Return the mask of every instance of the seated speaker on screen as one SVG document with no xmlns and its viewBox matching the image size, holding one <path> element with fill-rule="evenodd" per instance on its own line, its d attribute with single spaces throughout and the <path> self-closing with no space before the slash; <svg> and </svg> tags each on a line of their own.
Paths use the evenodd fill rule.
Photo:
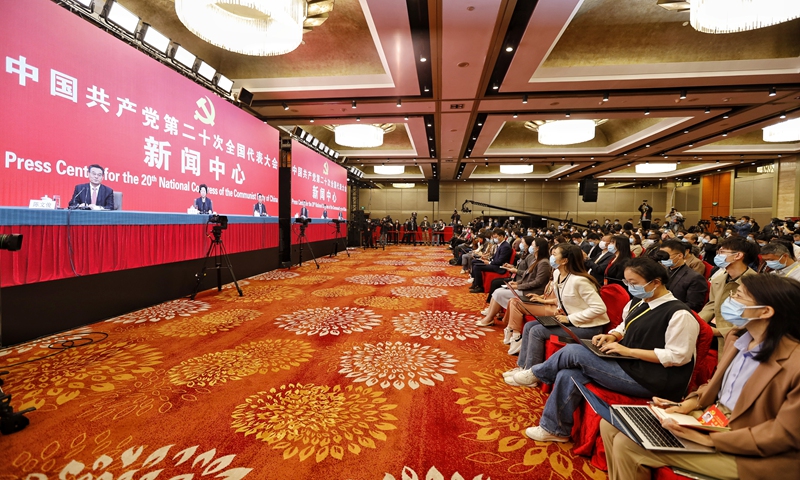
<svg viewBox="0 0 800 480">
<path fill-rule="evenodd" d="M 114 197 L 112 189 L 102 184 L 104 174 L 104 170 L 100 165 L 95 164 L 88 166 L 89 183 L 81 184 L 77 184 L 69 204 L 70 209 L 114 210 Z"/>
<path fill-rule="evenodd" d="M 338 213 L 338 219 L 340 220 L 344 220 L 343 214 L 340 210 Z"/>
<path fill-rule="evenodd" d="M 213 213 L 212 201 L 207 196 L 207 186 L 204 184 L 200 184 L 198 188 L 199 194 L 200 192 L 200 197 L 195 200 L 193 206 L 199 214 L 209 214 Z"/>
<path fill-rule="evenodd" d="M 322 219 L 327 219 L 328 217 L 327 206 L 324 204 L 323 203 Z"/>
<path fill-rule="evenodd" d="M 302 201 L 301 202 L 301 207 L 300 212 L 295 216 L 298 217 L 305 218 L 309 217 L 308 210 L 306 207 L 306 201 L 304 200 Z"/>
<path fill-rule="evenodd" d="M 266 217 L 270 215 L 267 212 L 265 204 L 264 205 L 265 198 L 262 194 L 258 193 L 257 198 L 258 202 L 254 206 L 253 215 L 257 217 L 261 216 L 262 217 Z"/>
</svg>

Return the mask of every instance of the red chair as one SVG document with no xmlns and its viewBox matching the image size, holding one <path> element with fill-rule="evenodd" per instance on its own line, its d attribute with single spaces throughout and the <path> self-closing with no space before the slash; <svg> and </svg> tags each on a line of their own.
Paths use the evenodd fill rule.
<svg viewBox="0 0 800 480">
<path fill-rule="evenodd" d="M 591 457 L 591 461 L 594 466 L 607 471 L 604 447 L 600 436 L 599 427 L 601 418 L 584 402 L 580 408 L 575 412 L 572 436 L 574 443 L 574 452 L 578 454 Z M 696 357 L 694 370 L 687 393 L 695 390 L 710 379 L 716 366 L 716 355 L 709 355 L 711 343 L 714 337 L 711 327 L 696 314 L 693 314 L 700 328 L 696 344 Z M 633 397 L 621 394 L 590 383 L 587 387 L 608 403 L 612 404 L 645 404 L 650 399 Z"/>
<path fill-rule="evenodd" d="M 504 273 L 486 272 L 482 272 L 483 286 L 484 292 L 489 292 L 490 290 L 492 281 L 498 278 L 504 278 L 512 276 L 508 272 Z M 512 254 L 510 259 L 508 263 L 513 265 L 516 255 L 516 251 L 512 250 Z"/>
<path fill-rule="evenodd" d="M 712 271 L 714 267 L 709 263 L 705 261 L 703 261 L 704 267 L 705 267 L 705 271 L 704 275 L 707 281 L 710 277 Z"/>
</svg>

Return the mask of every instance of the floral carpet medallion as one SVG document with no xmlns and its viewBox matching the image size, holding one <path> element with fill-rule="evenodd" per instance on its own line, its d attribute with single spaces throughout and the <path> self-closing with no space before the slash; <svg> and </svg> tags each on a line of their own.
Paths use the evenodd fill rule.
<svg viewBox="0 0 800 480">
<path fill-rule="evenodd" d="M 416 261 L 404 260 L 379 260 L 374 262 L 374 263 L 378 265 L 397 266 L 401 266 L 416 265 L 417 263 Z"/>
<path fill-rule="evenodd" d="M 458 287 L 467 285 L 473 282 L 469 278 L 463 277 L 441 276 L 432 276 L 428 277 L 422 277 L 414 278 L 413 282 L 420 285 L 439 286 Z"/>
<path fill-rule="evenodd" d="M 381 392 L 362 386 L 349 385 L 345 387 L 309 384 L 288 384 L 249 396 L 232 413 L 232 427 L 235 431 L 267 443 L 274 450 L 279 452 L 284 460 L 295 458 L 301 462 L 312 458 L 317 464 L 327 459 L 342 460 L 345 455 L 358 455 L 368 451 L 376 452 L 376 441 L 387 441 L 387 432 L 398 429 L 394 423 L 397 419 L 390 411 L 395 409 L 396 405 L 387 403 Z"/>
<path fill-rule="evenodd" d="M 333 276 L 319 275 L 305 275 L 297 278 L 289 279 L 284 281 L 285 284 L 298 285 L 317 285 L 328 281 L 334 278 Z"/>
<path fill-rule="evenodd" d="M 407 267 L 407 270 L 414 272 L 439 272 L 445 269 L 445 266 L 422 265 L 412 266 Z"/>
<path fill-rule="evenodd" d="M 154 447 L 146 444 L 133 446 L 131 437 L 115 443 L 111 438 L 111 433 L 108 429 L 92 438 L 84 433 L 71 440 L 68 444 L 53 440 L 40 452 L 24 452 L 8 462 L 28 472 L 27 480 L 68 479 L 98 480 L 127 479 L 145 479 L 152 480 L 158 478 L 187 479 L 204 477 L 238 480 L 247 476 L 253 469 L 240 466 L 235 454 L 218 453 L 214 447 L 208 450 L 196 445 L 181 449 L 172 445 Z"/>
<path fill-rule="evenodd" d="M 167 374 L 174 385 L 185 385 L 189 387 L 207 387 L 233 380 L 238 380 L 257 373 L 265 374 L 270 372 L 274 373 L 296 367 L 301 363 L 311 361 L 313 349 L 307 341 L 274 339 L 250 342 L 228 350 L 209 353 L 183 361 L 178 365 L 170 369 Z"/>
<path fill-rule="evenodd" d="M 201 301 L 184 299 L 178 299 L 131 313 L 106 320 L 106 322 L 127 324 L 132 323 L 157 322 L 164 320 L 169 320 L 178 317 L 186 317 L 209 310 L 211 306 L 209 303 Z"/>
<path fill-rule="evenodd" d="M 381 324 L 381 316 L 368 309 L 353 307 L 324 307 L 301 310 L 275 318 L 275 324 L 279 327 L 300 335 L 304 334 L 310 336 L 317 335 L 321 336 L 347 334 L 369 330 Z"/>
<path fill-rule="evenodd" d="M 11 369 L 9 374 L 2 377 L 6 384 L 4 391 L 14 397 L 19 411 L 33 406 L 39 411 L 52 411 L 78 398 L 93 392 L 107 392 L 116 390 L 140 380 L 145 373 L 153 371 L 163 360 L 163 354 L 151 346 L 120 341 L 107 341 L 90 344 L 82 347 L 65 350 L 58 354 Z M 47 351 L 37 350 L 34 355 L 23 360 L 33 360 L 47 355 Z M 4 357 L 8 365 L 22 360 L 17 357 Z M 0 371 L 4 367 L 0 363 Z"/>
<path fill-rule="evenodd" d="M 481 317 L 463 313 L 444 311 L 424 311 L 420 312 L 411 312 L 394 317 L 392 321 L 397 331 L 408 335 L 425 339 L 430 338 L 437 340 L 445 339 L 450 341 L 457 340 L 477 339 L 484 336 L 486 332 L 493 331 L 487 327 L 479 327 L 475 324 Z"/>
<path fill-rule="evenodd" d="M 340 285 L 340 286 L 316 290 L 312 292 L 312 295 L 324 298 L 335 298 L 356 295 L 368 295 L 375 292 L 375 288 L 370 286 L 354 285 Z"/>
<path fill-rule="evenodd" d="M 262 315 L 262 312 L 257 310 L 239 309 L 232 309 L 213 312 L 202 316 L 175 320 L 161 324 L 156 328 L 157 332 L 165 336 L 178 337 L 192 337 L 210 335 L 222 332 L 226 332 Z"/>
<path fill-rule="evenodd" d="M 222 298 L 228 302 L 260 304 L 263 303 L 270 303 L 285 300 L 289 300 L 303 295 L 304 291 L 302 289 L 280 285 L 256 285 L 249 287 L 243 296 L 239 296 L 237 290 L 230 290 L 225 292 Z"/>
<path fill-rule="evenodd" d="M 373 308 L 377 308 L 389 310 L 404 310 L 421 306 L 423 304 L 419 301 L 414 299 L 383 296 L 368 296 L 355 299 L 354 303 L 359 306 Z"/>
<path fill-rule="evenodd" d="M 286 270 L 275 270 L 250 277 L 248 279 L 255 281 L 263 281 L 282 280 L 297 277 L 301 274 L 294 272 Z"/>
<path fill-rule="evenodd" d="M 440 472 L 437 468 L 432 466 L 424 476 L 419 476 L 416 471 L 405 465 L 399 478 L 402 480 L 491 480 L 488 475 L 479 474 L 473 477 L 467 476 L 463 476 L 457 472 L 454 472 L 451 477 L 447 477 Z M 397 478 L 389 473 L 386 473 L 382 480 L 398 480 Z"/>
<path fill-rule="evenodd" d="M 391 289 L 391 293 L 396 296 L 423 299 L 443 297 L 449 294 L 448 290 L 431 287 L 410 286 L 406 287 L 395 287 Z"/>
<path fill-rule="evenodd" d="M 379 286 L 386 285 L 403 283 L 405 279 L 399 276 L 393 275 L 358 275 L 356 276 L 346 277 L 345 281 L 358 284 Z"/>
<path fill-rule="evenodd" d="M 420 385 L 435 386 L 435 381 L 444 382 L 444 374 L 457 374 L 453 368 L 457 360 L 450 354 L 437 348 L 404 342 L 380 342 L 376 344 L 366 344 L 356 346 L 342 354 L 340 361 L 341 368 L 340 373 L 356 382 L 362 382 L 369 387 L 377 385 L 384 389 L 393 387 L 399 391 L 407 386 L 416 390 Z"/>
</svg>

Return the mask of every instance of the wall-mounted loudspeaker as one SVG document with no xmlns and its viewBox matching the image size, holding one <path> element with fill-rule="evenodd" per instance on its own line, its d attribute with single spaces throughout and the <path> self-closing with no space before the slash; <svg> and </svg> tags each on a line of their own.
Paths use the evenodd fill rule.
<svg viewBox="0 0 800 480">
<path fill-rule="evenodd" d="M 597 202 L 598 192 L 598 180 L 593 178 L 586 178 L 581 181 L 579 190 L 583 197 L 583 202 Z"/>
<path fill-rule="evenodd" d="M 242 88 L 239 93 L 238 98 L 239 102 L 245 105 L 250 106 L 252 105 L 253 97 L 253 93 L 248 91 L 244 88 Z"/>
<path fill-rule="evenodd" d="M 439 202 L 439 179 L 430 179 L 428 182 L 428 202 Z"/>
</svg>

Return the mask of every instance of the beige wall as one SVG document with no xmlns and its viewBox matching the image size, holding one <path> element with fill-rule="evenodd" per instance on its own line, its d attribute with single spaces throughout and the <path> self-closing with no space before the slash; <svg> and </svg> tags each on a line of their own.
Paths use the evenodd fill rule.
<svg viewBox="0 0 800 480">
<path fill-rule="evenodd" d="M 443 182 L 440 187 L 440 202 L 427 202 L 427 188 L 423 186 L 412 189 L 395 189 L 390 187 L 382 189 L 360 190 L 360 205 L 375 218 L 390 214 L 394 219 L 405 220 L 415 210 L 420 216 L 427 215 L 431 218 L 441 218 L 448 222 L 454 208 L 460 210 L 463 202 L 467 199 L 502 207 L 559 218 L 568 214 L 576 222 L 583 223 L 591 219 L 618 218 L 623 222 L 630 217 L 637 218 L 637 209 L 643 199 L 647 199 L 655 210 L 654 216 L 663 218 L 666 211 L 667 190 L 663 188 L 628 189 L 601 187 L 598 194 L 598 203 L 584 203 L 578 195 L 578 183 L 572 182 Z M 515 214 L 489 208 L 469 205 L 473 213 L 461 217 L 468 220 L 482 211 L 489 216 Z"/>
<path fill-rule="evenodd" d="M 768 224 L 775 215 L 776 209 L 773 192 L 776 178 L 774 174 L 762 174 L 735 178 L 732 188 L 732 206 L 731 215 L 737 217 L 744 215 L 754 218 L 762 227 Z"/>
</svg>

